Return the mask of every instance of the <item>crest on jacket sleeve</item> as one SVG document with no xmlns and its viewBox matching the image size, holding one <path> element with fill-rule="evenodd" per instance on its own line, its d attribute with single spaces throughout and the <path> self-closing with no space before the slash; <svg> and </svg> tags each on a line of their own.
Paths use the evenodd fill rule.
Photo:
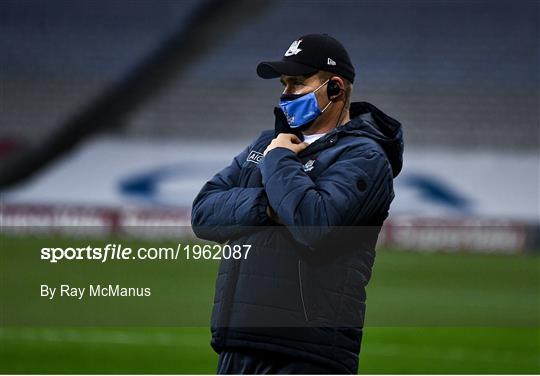
<svg viewBox="0 0 540 376">
<path fill-rule="evenodd" d="M 254 164 L 259 164 L 260 160 L 263 158 L 263 154 L 259 152 L 252 150 L 249 154 L 246 160 L 246 161 L 256 163 Z"/>
</svg>

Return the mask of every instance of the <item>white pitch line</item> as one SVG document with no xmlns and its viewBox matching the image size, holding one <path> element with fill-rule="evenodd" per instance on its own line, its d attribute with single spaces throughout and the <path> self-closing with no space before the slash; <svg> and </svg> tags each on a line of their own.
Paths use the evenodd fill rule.
<svg viewBox="0 0 540 376">
<path fill-rule="evenodd" d="M 101 344 L 105 343 L 112 344 L 139 345 L 153 345 L 166 346 L 189 345 L 193 346 L 193 343 L 186 341 L 186 337 L 192 336 L 179 333 L 167 333 L 163 332 L 157 333 L 139 333 L 115 331 L 100 331 L 65 329 L 53 329 L 45 328 L 33 329 L 25 328 L 23 329 L 0 329 L 0 338 L 6 340 L 15 340 L 33 342 L 65 342 L 74 343 Z"/>
</svg>

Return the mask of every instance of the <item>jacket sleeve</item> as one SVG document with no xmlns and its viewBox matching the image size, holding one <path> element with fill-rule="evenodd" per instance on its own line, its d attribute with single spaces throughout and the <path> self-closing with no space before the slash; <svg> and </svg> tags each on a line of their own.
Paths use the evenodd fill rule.
<svg viewBox="0 0 540 376">
<path fill-rule="evenodd" d="M 192 228 L 197 237 L 218 242 L 222 242 L 235 238 L 246 230 L 245 226 L 257 226 L 268 220 L 266 212 L 268 201 L 264 188 L 260 187 L 247 188 L 238 186 L 242 164 L 247 158 L 250 148 L 248 147 L 235 157 L 229 166 L 220 171 L 205 184 L 194 200 L 192 207 L 191 218 Z"/>
<path fill-rule="evenodd" d="M 295 239 L 304 245 L 312 246 L 332 232 L 332 227 L 382 223 L 381 217 L 386 217 L 393 194 L 392 174 L 389 162 L 383 152 L 367 144 L 361 144 L 352 146 L 343 151 L 336 161 L 313 181 L 303 170 L 301 161 L 293 152 L 286 148 L 278 147 L 268 152 L 260 164 L 263 182 L 270 205 L 288 228 Z"/>
</svg>

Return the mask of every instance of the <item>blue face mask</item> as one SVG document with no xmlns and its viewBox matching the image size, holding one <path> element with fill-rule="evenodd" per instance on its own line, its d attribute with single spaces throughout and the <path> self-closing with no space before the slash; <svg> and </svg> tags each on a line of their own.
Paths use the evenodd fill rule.
<svg viewBox="0 0 540 376">
<path fill-rule="evenodd" d="M 281 96 L 279 105 L 283 111 L 291 128 L 298 128 L 314 120 L 321 115 L 332 102 L 329 102 L 322 111 L 319 109 L 315 93 L 330 80 L 327 80 L 312 92 L 304 94 L 285 94 Z"/>
</svg>

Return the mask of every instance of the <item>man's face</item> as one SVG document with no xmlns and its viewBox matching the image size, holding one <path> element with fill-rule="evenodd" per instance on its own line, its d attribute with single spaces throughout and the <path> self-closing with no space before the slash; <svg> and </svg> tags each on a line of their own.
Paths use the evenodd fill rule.
<svg viewBox="0 0 540 376">
<path fill-rule="evenodd" d="M 281 75 L 280 80 L 284 88 L 282 94 L 306 94 L 314 91 L 320 87 L 315 94 L 315 95 L 319 109 L 323 108 L 327 105 L 328 101 L 325 87 L 321 87 L 324 82 L 318 72 L 308 77 L 304 76 L 293 76 Z"/>
<path fill-rule="evenodd" d="M 284 88 L 282 94 L 305 94 L 313 91 L 319 87 L 322 83 L 318 73 L 308 77 L 304 76 L 293 76 L 281 75 L 280 80 Z"/>
</svg>

